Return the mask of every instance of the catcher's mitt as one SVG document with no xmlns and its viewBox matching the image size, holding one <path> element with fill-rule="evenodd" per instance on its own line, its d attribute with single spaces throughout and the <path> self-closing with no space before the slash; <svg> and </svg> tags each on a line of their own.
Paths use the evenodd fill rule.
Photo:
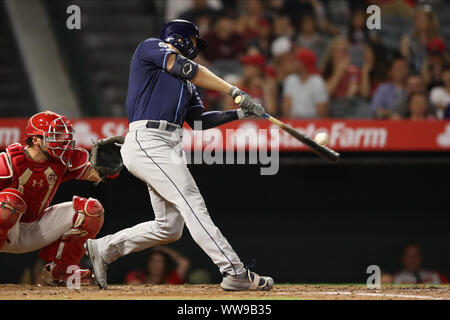
<svg viewBox="0 0 450 320">
<path fill-rule="evenodd" d="M 122 169 L 123 165 L 123 161 L 120 152 L 121 145 L 124 143 L 124 137 L 120 136 L 114 136 L 108 138 L 102 139 L 96 142 L 93 146 L 91 150 L 90 161 L 93 166 L 96 170 L 101 178 L 112 176 L 116 175 Z"/>
</svg>

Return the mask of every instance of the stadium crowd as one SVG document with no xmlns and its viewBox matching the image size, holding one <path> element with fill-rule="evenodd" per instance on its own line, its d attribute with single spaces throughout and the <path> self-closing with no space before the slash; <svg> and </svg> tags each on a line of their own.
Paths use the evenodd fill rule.
<svg viewBox="0 0 450 320">
<path fill-rule="evenodd" d="M 166 20 L 177 18 L 193 21 L 199 26 L 201 34 L 208 42 L 208 50 L 196 59 L 225 79 L 241 88 L 265 106 L 269 113 L 279 116 L 295 118 L 358 118 L 423 120 L 450 118 L 450 80 L 449 53 L 440 32 L 439 22 L 432 5 L 440 1 L 427 2 L 408 0 L 346 1 L 306 0 L 248 0 L 244 1 L 216 0 L 197 0 L 187 1 L 167 0 L 166 5 Z M 382 42 L 379 35 L 380 29 L 369 30 L 366 25 L 366 7 L 372 4 L 379 5 L 383 19 L 400 16 L 410 21 L 412 28 L 407 28 L 394 48 Z M 203 91 L 205 106 L 211 110 L 235 108 L 230 98 L 213 92 Z M 347 18 L 344 23 L 334 24 L 331 15 Z"/>
</svg>

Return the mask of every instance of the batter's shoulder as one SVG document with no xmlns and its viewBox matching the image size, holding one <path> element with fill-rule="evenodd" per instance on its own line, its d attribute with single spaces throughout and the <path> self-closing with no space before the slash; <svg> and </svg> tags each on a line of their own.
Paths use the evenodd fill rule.
<svg viewBox="0 0 450 320">
<path fill-rule="evenodd" d="M 141 42 L 138 47 L 142 47 L 144 46 L 149 49 L 155 49 L 168 48 L 168 46 L 165 42 L 160 39 L 156 38 L 148 38 Z"/>
</svg>

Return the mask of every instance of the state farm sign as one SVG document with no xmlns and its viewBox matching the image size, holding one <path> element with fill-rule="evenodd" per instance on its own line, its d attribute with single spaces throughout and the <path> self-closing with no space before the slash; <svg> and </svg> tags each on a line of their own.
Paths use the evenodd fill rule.
<svg viewBox="0 0 450 320">
<path fill-rule="evenodd" d="M 303 120 L 281 119 L 299 131 L 311 137 L 320 132 L 327 132 L 330 136 L 329 146 L 338 151 L 427 151 L 450 150 L 450 121 L 410 121 L 404 120 L 396 121 L 358 120 Z M 234 121 L 219 127 L 203 131 L 194 131 L 186 125 L 183 140 L 185 150 L 210 148 L 221 149 L 255 149 L 276 146 L 282 151 L 303 151 L 308 150 L 305 146 L 285 132 L 267 121 L 258 119 L 254 120 Z M 89 118 L 87 119 L 74 119 L 73 123 L 77 144 L 88 149 L 92 146 L 93 142 L 106 137 L 117 135 L 126 135 L 128 128 L 128 119 L 106 118 Z M 3 148 L 14 142 L 23 142 L 25 138 L 25 128 L 27 119 L 5 119 L 0 119 L 0 147 Z"/>
</svg>

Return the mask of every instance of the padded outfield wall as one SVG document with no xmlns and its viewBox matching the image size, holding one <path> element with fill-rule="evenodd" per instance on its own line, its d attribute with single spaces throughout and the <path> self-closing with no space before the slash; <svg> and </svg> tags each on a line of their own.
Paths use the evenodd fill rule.
<svg viewBox="0 0 450 320">
<path fill-rule="evenodd" d="M 366 267 L 377 263 L 385 273 L 396 271 L 399 266 L 398 256 L 403 243 L 416 240 L 423 245 L 425 267 L 440 270 L 450 275 L 450 258 L 448 252 L 450 242 L 448 197 L 450 174 L 447 156 L 432 157 L 428 154 L 391 154 L 381 158 L 375 154 L 370 158 L 344 154 L 344 161 L 335 165 L 326 164 L 308 153 L 301 152 L 297 154 L 283 154 L 278 174 L 271 176 L 261 176 L 258 165 L 190 165 L 191 170 L 203 195 L 213 219 L 245 262 L 255 259 L 257 272 L 270 274 L 279 282 L 304 283 L 331 283 L 366 282 Z M 124 170 L 118 179 L 95 186 L 88 182 L 68 182 L 62 185 L 53 202 L 70 201 L 73 194 L 96 197 L 104 204 L 106 211 L 105 223 L 99 237 L 153 218 L 146 186 Z M 213 281 L 219 281 L 220 275 L 212 262 L 194 242 L 186 227 L 182 239 L 171 245 L 192 260 L 191 269 L 205 268 L 211 275 Z M 0 254 L 0 283 L 19 282 L 23 268 L 31 266 L 37 257 L 37 252 L 22 255 Z M 121 284 L 127 271 L 144 268 L 147 254 L 146 250 L 120 259 L 109 267 L 109 282 Z"/>
</svg>

